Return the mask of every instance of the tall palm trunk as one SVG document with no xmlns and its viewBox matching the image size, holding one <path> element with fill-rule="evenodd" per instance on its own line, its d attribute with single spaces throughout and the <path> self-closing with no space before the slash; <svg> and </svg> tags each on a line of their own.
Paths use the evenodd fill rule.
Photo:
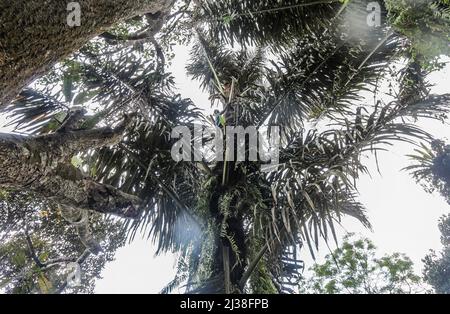
<svg viewBox="0 0 450 314">
<path fill-rule="evenodd" d="M 245 175 L 236 164 L 238 148 L 238 141 L 234 138 L 234 155 L 232 161 L 228 161 L 229 153 L 225 152 L 226 157 L 224 162 L 219 162 L 213 171 L 218 179 L 210 200 L 210 210 L 211 218 L 215 221 L 215 225 L 220 227 L 216 235 L 216 247 L 214 252 L 212 278 L 220 278 L 224 280 L 220 284 L 213 286 L 213 289 L 219 288 L 219 290 L 212 290 L 207 288 L 207 293 L 219 292 L 224 293 L 242 293 L 241 288 L 241 281 L 244 275 L 247 264 L 247 246 L 244 225 L 243 213 L 248 211 L 248 204 L 245 200 L 245 194 L 240 197 L 233 196 L 230 201 L 225 202 L 223 197 L 230 196 L 238 184 L 245 181 Z M 233 105 L 228 105 L 224 111 L 223 115 L 226 121 L 226 125 L 237 125 L 239 118 L 237 116 Z M 224 147 L 228 147 L 226 141 L 229 138 L 225 139 Z"/>
<path fill-rule="evenodd" d="M 238 200 L 234 199 L 228 204 L 237 210 L 232 215 L 228 216 L 224 215 L 223 209 L 222 198 L 227 192 L 233 189 L 233 185 L 238 179 L 239 175 L 231 171 L 228 176 L 229 181 L 226 187 L 219 182 L 210 198 L 210 212 L 211 218 L 219 228 L 216 232 L 215 237 L 215 247 L 213 259 L 213 267 L 211 276 L 207 282 L 213 280 L 213 278 L 220 279 L 219 285 L 206 285 L 204 293 L 240 293 L 239 288 L 240 283 L 246 268 L 247 252 L 246 243 L 243 220 L 241 213 L 246 209 L 238 207 Z M 219 163 L 217 169 L 223 168 L 223 163 Z"/>
</svg>

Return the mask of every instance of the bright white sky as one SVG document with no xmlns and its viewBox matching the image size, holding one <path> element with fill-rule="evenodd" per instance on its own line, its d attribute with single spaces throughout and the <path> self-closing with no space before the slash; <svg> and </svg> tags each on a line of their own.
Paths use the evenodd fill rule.
<svg viewBox="0 0 450 314">
<path fill-rule="evenodd" d="M 421 260 L 430 249 L 441 250 L 440 235 L 437 227 L 439 216 L 450 212 L 450 206 L 438 195 L 427 194 L 407 173 L 400 170 L 411 163 L 405 155 L 411 153 L 414 148 L 409 145 L 396 143 L 389 152 L 379 155 L 379 163 L 381 167 L 381 176 L 377 172 L 373 157 L 367 160 L 372 177 L 364 176 L 359 180 L 360 201 L 366 206 L 373 228 L 373 233 L 365 229 L 353 219 L 344 219 L 343 226 L 347 231 L 360 233 L 372 239 L 378 247 L 380 254 L 399 252 L 406 253 L 415 263 L 417 272 L 421 272 L 422 265 Z M 157 293 L 175 276 L 175 256 L 170 255 L 154 257 L 155 247 L 148 241 L 137 239 L 117 252 L 116 260 L 108 264 L 102 274 L 103 278 L 97 282 L 96 293 Z M 184 69 L 188 56 L 187 48 L 180 47 L 175 50 L 176 57 L 171 68 L 178 83 L 179 92 L 186 98 L 191 98 L 198 107 L 209 108 L 208 96 L 199 91 L 198 82 L 193 82 L 186 77 Z M 436 85 L 433 89 L 433 94 L 450 93 L 450 65 L 445 70 L 433 75 L 429 80 Z M 435 121 L 426 121 L 419 124 L 438 138 L 444 139 L 450 136 L 450 126 L 441 124 Z M 305 248 L 303 256 L 308 268 L 313 262 Z M 319 253 L 319 262 L 328 251 L 323 243 Z M 4 119 L 0 116 L 0 126 Z M 340 235 L 345 234 L 345 230 L 341 230 Z M 0 128 L 0 132 L 8 131 Z"/>
</svg>

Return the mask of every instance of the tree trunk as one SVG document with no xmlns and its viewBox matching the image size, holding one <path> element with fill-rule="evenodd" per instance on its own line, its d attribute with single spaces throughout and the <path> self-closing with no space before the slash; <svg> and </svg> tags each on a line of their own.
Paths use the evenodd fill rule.
<svg viewBox="0 0 450 314">
<path fill-rule="evenodd" d="M 53 134 L 36 137 L 25 137 L 7 134 L 0 134 L 0 189 L 26 190 L 34 192 L 63 206 L 75 209 L 88 210 L 115 215 L 128 218 L 134 218 L 139 214 L 137 207 L 140 202 L 139 198 L 124 193 L 111 186 L 98 183 L 85 175 L 71 164 L 71 159 L 75 154 L 90 149 L 115 144 L 121 140 L 126 124 L 124 124 L 114 129 L 108 128 L 75 131 L 69 130 L 59 131 Z"/>
<path fill-rule="evenodd" d="M 155 13 L 168 10 L 173 4 L 173 0 L 77 0 L 81 8 L 81 26 L 70 27 L 67 22 L 69 13 L 67 5 L 73 1 L 53 0 L 0 0 L 0 107 L 14 99 L 20 90 L 45 73 L 57 62 L 78 50 L 92 38 L 104 32 L 118 22 L 146 13 Z"/>
<path fill-rule="evenodd" d="M 246 200 L 246 195 L 241 195 L 241 198 L 234 197 L 229 204 L 229 210 L 234 213 L 226 218 L 220 208 L 222 200 L 221 198 L 236 187 L 237 183 L 241 181 L 245 175 L 239 170 L 236 171 L 234 162 L 229 162 L 229 170 L 228 172 L 226 186 L 222 185 L 224 163 L 222 162 L 217 164 L 213 171 L 216 177 L 221 179 L 217 183 L 209 200 L 209 209 L 211 217 L 218 228 L 215 235 L 215 248 L 213 252 L 213 260 L 210 278 L 206 280 L 207 284 L 198 289 L 197 293 L 241 293 L 240 287 L 240 283 L 247 267 L 247 256 L 246 237 L 242 212 L 248 212 L 248 203 L 239 201 Z M 221 234 L 224 230 L 228 237 Z M 233 249 L 233 243 L 236 250 Z"/>
</svg>

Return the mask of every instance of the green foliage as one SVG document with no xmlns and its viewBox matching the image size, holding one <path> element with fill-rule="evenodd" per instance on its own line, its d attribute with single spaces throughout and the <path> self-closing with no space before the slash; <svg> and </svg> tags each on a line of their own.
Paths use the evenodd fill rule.
<svg viewBox="0 0 450 314">
<path fill-rule="evenodd" d="M 179 254 L 178 274 L 163 292 L 169 292 L 186 282 L 188 292 L 223 292 L 225 279 L 222 247 L 229 247 L 233 290 L 266 293 L 286 292 L 297 282 L 302 265 L 296 252 L 306 247 L 314 256 L 321 238 L 337 240 L 335 226 L 344 215 L 351 215 L 370 228 L 364 208 L 358 201 L 355 180 L 367 170 L 360 157 L 366 152 L 375 153 L 395 141 L 413 142 L 428 139 L 428 134 L 412 123 L 418 117 L 441 118 L 447 112 L 450 99 L 444 96 L 425 99 L 428 95 L 423 69 L 408 57 L 408 49 L 397 34 L 391 34 L 385 26 L 365 32 L 363 37 L 348 35 L 351 25 L 343 23 L 347 13 L 366 17 L 364 1 L 261 0 L 257 1 L 228 0 L 222 1 L 180 2 L 156 38 L 130 44 L 128 39 L 135 31 L 148 26 L 143 18 L 127 21 L 109 32 L 116 39 L 97 38 L 57 66 L 32 88 L 26 89 L 13 105 L 8 109 L 19 129 L 32 133 L 50 133 L 56 131 L 72 107 L 79 106 L 94 112 L 81 124 L 84 129 L 115 125 L 130 113 L 133 120 L 120 144 L 79 153 L 73 162 L 96 180 L 143 198 L 142 215 L 133 221 L 107 222 L 93 216 L 99 239 L 105 244 L 106 257 L 97 264 L 89 261 L 89 278 L 97 277 L 104 263 L 123 242 L 143 233 L 157 242 L 158 253 L 171 251 Z M 170 135 L 174 126 L 185 126 L 192 129 L 194 123 L 209 124 L 196 104 L 175 92 L 175 79 L 164 67 L 173 57 L 173 43 L 189 44 L 196 39 L 187 71 L 209 93 L 213 105 L 227 112 L 221 116 L 227 126 L 230 115 L 239 125 L 279 126 L 283 132 L 279 167 L 268 173 L 261 170 L 262 162 L 216 162 L 207 157 L 201 162 L 174 162 L 169 153 L 174 142 Z M 38 250 L 43 260 L 62 255 L 78 255 L 84 247 L 66 224 L 52 211 L 43 219 L 34 215 L 40 203 L 29 208 L 36 233 L 32 243 L 44 242 Z M 30 271 L 32 264 L 29 257 L 23 262 L 24 243 L 16 239 L 22 230 L 16 226 L 16 233 L 8 235 L 4 250 L 14 248 L 13 262 L 4 255 L 5 271 L 2 275 L 10 292 L 16 287 L 25 291 L 44 290 L 59 283 L 51 274 L 37 275 Z M 375 263 L 387 281 L 413 280 L 408 259 L 396 254 Z M 395 80 L 399 87 L 397 100 L 386 104 L 380 99 L 367 104 L 361 94 L 376 91 L 383 79 Z M 358 259 L 374 249 L 363 241 L 344 249 L 360 254 L 341 257 L 359 268 Z M 408 65 L 393 74 L 387 70 L 404 55 Z M 331 280 L 320 289 L 331 292 L 339 290 L 342 283 Z M 257 265 L 249 275 L 249 284 L 239 282 L 252 263 Z M 24 269 L 30 278 L 19 281 L 13 276 Z M 345 286 L 357 286 L 359 280 L 346 278 Z M 330 275 L 331 264 L 324 269 L 317 268 L 319 273 Z M 392 286 L 388 292 L 397 292 L 404 287 Z M 90 280 L 83 291 L 93 291 Z"/>
<path fill-rule="evenodd" d="M 258 263 L 257 268 L 251 276 L 249 283 L 251 292 L 255 294 L 274 294 L 278 293 L 278 291 L 274 284 L 273 276 L 270 269 L 270 262 L 264 258 Z M 254 236 L 256 237 L 251 241 L 252 245 L 250 255 L 251 256 L 250 260 L 253 260 L 261 249 L 264 244 L 264 239 L 258 238 L 258 236 Z"/>
<path fill-rule="evenodd" d="M 425 266 L 424 269 L 424 280 L 433 287 L 436 293 L 441 294 L 450 294 L 450 215 L 442 217 L 439 224 L 439 228 L 441 232 L 441 240 L 443 247 L 442 253 L 438 254 L 432 250 L 423 260 Z"/>
<path fill-rule="evenodd" d="M 319 33 L 328 26 L 341 5 L 339 0 L 314 1 L 310 0 L 287 0 L 283 1 L 269 0 L 232 0 L 220 1 L 208 0 L 201 2 L 202 12 L 198 19 L 208 26 L 210 36 L 224 43 L 232 45 L 236 43 L 244 46 L 272 44 L 275 49 L 278 44 L 287 44 L 304 34 Z"/>
<path fill-rule="evenodd" d="M 7 293 L 55 293 L 59 292 L 76 293 L 93 293 L 95 280 L 99 278 L 102 270 L 107 262 L 112 261 L 116 250 L 125 244 L 125 234 L 120 231 L 120 225 L 117 221 L 94 214 L 89 217 L 89 224 L 93 235 L 105 251 L 99 255 L 90 255 L 81 263 L 82 277 L 81 285 L 77 287 L 66 287 L 67 272 L 66 268 L 68 263 L 77 261 L 79 257 L 86 253 L 86 247 L 82 242 L 79 231 L 64 218 L 61 211 L 54 208 L 46 201 L 23 193 L 11 192 L 4 198 L 0 199 L 0 259 L 0 289 Z M 29 235 L 29 244 L 26 240 Z"/>
<path fill-rule="evenodd" d="M 389 22 L 395 30 L 406 36 L 411 42 L 411 52 L 415 58 L 425 66 L 431 67 L 440 55 L 450 55 L 450 7 L 448 1 L 444 0 L 425 1 L 423 0 L 385 0 L 389 14 Z"/>
<path fill-rule="evenodd" d="M 430 147 L 423 145 L 421 149 L 416 150 L 416 154 L 410 156 L 416 163 L 405 169 L 411 171 L 416 181 L 422 185 L 427 192 L 439 192 L 450 204 L 450 146 L 439 140 L 434 140 Z M 423 259 L 424 265 L 424 280 L 433 287 L 436 293 L 442 294 L 446 294 L 450 293 L 450 215 L 442 217 L 439 224 L 439 228 L 441 232 L 441 240 L 443 247 L 442 252 L 438 254 L 433 250 Z"/>
<path fill-rule="evenodd" d="M 428 193 L 439 192 L 450 204 L 450 146 L 445 144 L 445 142 L 438 140 L 434 140 L 429 147 L 423 144 L 421 148 L 414 151 L 417 152 L 409 157 L 416 163 L 405 168 L 405 170 L 410 171 L 417 182 L 421 184 Z"/>
<path fill-rule="evenodd" d="M 380 258 L 376 257 L 376 248 L 370 240 L 364 238 L 352 240 L 352 235 L 349 235 L 344 238 L 342 245 L 331 254 L 327 255 L 324 263 L 315 265 L 309 269 L 310 274 L 300 284 L 300 293 L 347 294 L 402 294 L 419 293 L 424 291 L 421 285 L 421 278 L 414 273 L 412 261 L 404 255 L 399 253 L 384 256 Z"/>
</svg>

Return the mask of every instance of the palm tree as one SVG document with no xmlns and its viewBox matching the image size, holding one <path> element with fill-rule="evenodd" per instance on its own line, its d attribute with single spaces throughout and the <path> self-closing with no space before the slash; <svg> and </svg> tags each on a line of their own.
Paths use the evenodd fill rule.
<svg viewBox="0 0 450 314">
<path fill-rule="evenodd" d="M 297 277 L 301 262 L 290 254 L 289 248 L 306 244 L 313 255 L 321 236 L 328 240 L 328 234 L 334 235 L 334 223 L 345 214 L 353 215 L 368 226 L 362 207 L 355 199 L 356 190 L 352 181 L 357 178 L 359 173 L 368 170 L 359 162 L 359 156 L 366 150 L 377 151 L 378 145 L 391 141 L 427 137 L 426 133 L 412 125 L 395 122 L 400 117 L 435 114 L 440 112 L 439 103 L 413 102 L 412 90 L 404 86 L 398 102 L 361 107 L 353 105 L 362 89 L 384 74 L 381 70 L 396 52 L 396 41 L 386 41 L 374 54 L 372 49 L 341 42 L 331 35 L 321 39 L 329 45 L 316 47 L 305 35 L 300 44 L 282 52 L 278 63 L 268 62 L 260 47 L 252 54 L 246 50 L 237 52 L 215 45 L 200 35 L 198 44 L 193 53 L 193 62 L 187 69 L 195 78 L 200 78 L 203 87 L 209 90 L 213 99 L 220 99 L 226 117 L 231 117 L 226 123 L 247 126 L 279 125 L 283 131 L 283 143 L 279 168 L 266 176 L 254 163 L 219 163 L 209 166 L 215 179 L 208 181 L 207 207 L 218 229 L 209 232 L 216 235 L 206 243 L 216 242 L 215 254 L 207 280 L 201 278 L 188 283 L 193 292 L 224 292 L 244 291 L 248 278 L 252 279 L 247 291 L 258 292 L 285 292 L 291 282 L 287 278 Z M 192 261 L 192 254 L 187 265 L 204 265 L 201 254 Z M 411 66 L 406 66 L 404 75 L 410 80 L 416 73 Z M 330 129 L 325 131 L 312 127 L 318 123 L 328 122 Z M 415 86 L 420 98 L 422 80 L 418 79 Z M 188 268 L 190 282 L 193 273 L 206 271 Z M 231 86 L 232 94 L 226 92 L 227 86 Z M 367 49 L 372 54 L 367 59 Z"/>
</svg>

